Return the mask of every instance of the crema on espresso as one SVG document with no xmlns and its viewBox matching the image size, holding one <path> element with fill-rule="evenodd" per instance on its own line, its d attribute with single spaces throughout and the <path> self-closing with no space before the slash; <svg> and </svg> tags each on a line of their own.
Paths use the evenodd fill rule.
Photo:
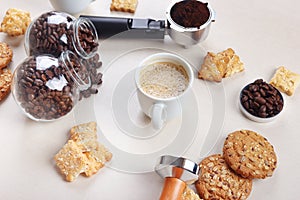
<svg viewBox="0 0 300 200">
<path fill-rule="evenodd" d="M 139 79 L 142 90 L 146 93 L 152 96 L 162 98 L 166 98 L 175 97 L 181 94 L 185 91 L 188 86 L 189 82 L 189 78 L 187 73 L 183 66 L 179 65 L 169 62 L 159 62 L 149 65 L 142 70 L 141 70 Z"/>
</svg>

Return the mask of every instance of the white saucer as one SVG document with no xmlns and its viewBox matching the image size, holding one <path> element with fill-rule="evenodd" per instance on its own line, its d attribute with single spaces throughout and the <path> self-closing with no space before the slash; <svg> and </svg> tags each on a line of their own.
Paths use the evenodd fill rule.
<svg viewBox="0 0 300 200">
<path fill-rule="evenodd" d="M 100 50 L 101 59 L 103 63 L 101 70 L 103 74 L 103 84 L 99 89 L 99 93 L 92 98 L 81 101 L 74 110 L 76 123 L 81 123 L 93 120 L 97 120 L 99 140 L 113 153 L 113 160 L 106 165 L 119 171 L 134 173 L 152 172 L 159 157 L 165 154 L 179 156 L 184 156 L 196 161 L 207 154 L 217 141 L 222 127 L 225 111 L 225 96 L 222 84 L 208 83 L 201 80 L 195 79 L 192 89 L 185 98 L 178 102 L 182 109 L 181 116 L 169 122 L 159 131 L 155 131 L 150 124 L 150 119 L 145 116 L 140 109 L 136 94 L 136 90 L 134 80 L 134 73 L 138 63 L 146 57 L 152 54 L 162 52 L 170 52 L 179 55 L 188 61 L 194 67 L 195 77 L 206 53 L 200 46 L 196 46 L 189 49 L 184 49 L 171 41 L 131 40 L 127 40 L 115 38 L 104 41 L 101 45 Z"/>
</svg>

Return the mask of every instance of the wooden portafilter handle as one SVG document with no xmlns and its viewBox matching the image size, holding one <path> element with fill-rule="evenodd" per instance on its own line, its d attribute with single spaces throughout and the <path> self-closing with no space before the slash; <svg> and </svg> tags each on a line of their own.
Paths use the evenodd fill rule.
<svg viewBox="0 0 300 200">
<path fill-rule="evenodd" d="M 185 189 L 186 185 L 187 184 L 183 181 L 177 178 L 172 177 L 168 177 L 166 178 L 165 179 L 163 189 L 161 193 L 160 200 L 181 200 L 181 197 Z"/>
<path fill-rule="evenodd" d="M 184 191 L 187 183 L 191 183 L 198 179 L 199 167 L 196 163 L 185 158 L 166 155 L 160 157 L 159 161 L 154 170 L 164 179 L 164 183 L 160 198 L 160 200 L 181 200 Z"/>
</svg>

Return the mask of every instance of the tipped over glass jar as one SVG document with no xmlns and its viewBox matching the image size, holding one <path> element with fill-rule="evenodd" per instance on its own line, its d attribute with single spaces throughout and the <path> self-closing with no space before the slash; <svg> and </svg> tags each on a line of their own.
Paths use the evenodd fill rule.
<svg viewBox="0 0 300 200">
<path fill-rule="evenodd" d="M 78 101 L 80 91 L 83 91 L 90 87 L 91 81 L 87 68 L 80 62 L 76 54 L 70 51 L 63 51 L 58 59 L 52 55 L 40 54 L 42 55 L 31 56 L 27 58 L 20 64 L 18 66 L 14 72 L 12 87 L 12 92 L 14 99 L 27 116 L 32 119 L 38 121 L 51 121 L 67 115 L 74 107 Z"/>
<path fill-rule="evenodd" d="M 52 55 L 57 58 L 65 51 L 71 51 L 77 55 L 82 65 L 86 66 L 91 80 L 91 85 L 87 90 L 81 91 L 80 98 L 83 97 L 88 98 L 90 95 L 98 93 L 97 87 L 102 84 L 102 73 L 98 72 L 98 70 L 102 65 L 98 51 L 98 37 L 96 29 L 91 21 L 85 18 L 76 18 L 64 12 L 51 11 L 42 14 L 31 22 L 26 32 L 25 39 L 25 48 L 28 56 L 35 56 L 47 54 Z"/>
<path fill-rule="evenodd" d="M 60 56 L 61 52 L 69 50 L 77 53 L 79 57 L 87 59 L 93 57 L 97 53 L 98 47 L 98 37 L 96 29 L 93 24 L 89 19 L 83 18 L 79 18 L 77 19 L 71 15 L 61 12 L 51 11 L 43 14 L 31 22 L 26 32 L 25 39 L 25 47 L 27 55 L 51 54 L 57 57 Z"/>
</svg>

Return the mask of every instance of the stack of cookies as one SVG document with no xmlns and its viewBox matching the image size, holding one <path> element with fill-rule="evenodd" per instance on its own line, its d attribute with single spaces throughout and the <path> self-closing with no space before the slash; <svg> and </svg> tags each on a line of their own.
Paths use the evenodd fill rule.
<svg viewBox="0 0 300 200">
<path fill-rule="evenodd" d="M 59 170 L 64 175 L 66 180 L 70 182 L 74 181 L 81 173 L 88 177 L 92 176 L 96 173 L 104 166 L 106 162 L 110 161 L 112 157 L 112 153 L 103 145 L 97 141 L 97 126 L 96 122 L 90 122 L 88 123 L 80 124 L 75 126 L 71 128 L 70 133 L 70 138 L 60 151 L 55 155 L 54 159 Z"/>
<path fill-rule="evenodd" d="M 206 200 L 210 199 L 224 199 L 228 200 L 235 199 L 247 199 L 252 189 L 252 179 L 263 179 L 267 177 L 271 177 L 277 165 L 277 158 L 273 147 L 266 138 L 255 132 L 248 130 L 240 130 L 229 134 L 224 143 L 223 150 L 223 155 L 217 154 L 209 156 L 201 161 L 200 166 L 201 173 L 195 186 L 200 197 Z"/>
<path fill-rule="evenodd" d="M 11 9 L 8 9 L 0 25 L 0 32 L 6 33 L 9 37 L 13 37 L 23 35 L 25 34 L 26 30 L 29 25 L 31 21 L 30 14 L 29 12 L 18 9 L 13 8 L 9 8 Z M 4 100 L 7 97 L 11 90 L 12 77 L 12 73 L 10 69 L 9 70 L 9 65 L 12 61 L 13 55 L 13 51 L 9 45 L 4 42 L 0 42 L 0 101 Z"/>
</svg>

